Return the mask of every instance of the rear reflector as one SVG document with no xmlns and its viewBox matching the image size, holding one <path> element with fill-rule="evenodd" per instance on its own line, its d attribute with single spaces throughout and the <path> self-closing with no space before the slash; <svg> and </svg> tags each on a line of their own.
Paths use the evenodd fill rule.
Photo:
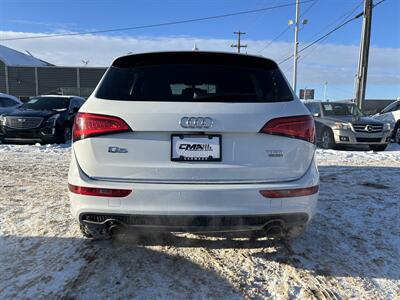
<svg viewBox="0 0 400 300">
<path fill-rule="evenodd" d="M 297 197 L 306 196 L 314 194 L 318 192 L 319 191 L 319 187 L 318 185 L 316 186 L 309 187 L 305 188 L 293 189 L 272 190 L 263 190 L 259 191 L 261 195 L 267 198 L 278 198 Z"/>
<path fill-rule="evenodd" d="M 315 139 L 315 126 L 313 117 L 309 115 L 303 115 L 301 116 L 297 116 L 285 117 L 273 119 L 266 123 L 260 132 L 263 133 L 275 135 L 279 135 L 294 138 L 301 139 L 309 142 L 314 143 Z"/>
<path fill-rule="evenodd" d="M 90 137 L 97 136 L 114 133 L 119 133 L 123 132 L 132 131 L 125 121 L 117 117 L 105 115 L 86 113 L 78 113 L 75 118 L 74 122 L 73 131 L 73 140 L 74 142 L 78 140 Z"/>
<path fill-rule="evenodd" d="M 68 183 L 69 191 L 76 194 L 92 196 L 109 197 L 125 197 L 131 194 L 133 190 L 119 189 L 95 188 L 89 187 L 76 186 Z"/>
</svg>

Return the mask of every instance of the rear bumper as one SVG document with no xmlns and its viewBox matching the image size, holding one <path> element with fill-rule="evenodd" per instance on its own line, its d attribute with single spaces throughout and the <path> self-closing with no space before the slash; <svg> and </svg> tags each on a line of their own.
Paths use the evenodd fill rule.
<svg viewBox="0 0 400 300">
<path fill-rule="evenodd" d="M 119 226 L 130 229 L 159 231 L 176 232 L 212 232 L 258 230 L 268 228 L 269 225 L 279 225 L 284 230 L 295 227 L 302 227 L 306 225 L 309 219 L 308 215 L 304 213 L 297 213 L 274 215 L 245 215 L 223 216 L 219 215 L 213 216 L 208 215 L 202 216 L 162 215 L 142 215 L 116 214 L 84 213 L 80 215 L 79 222 L 91 228 L 106 228 L 112 226 Z"/>
<path fill-rule="evenodd" d="M 349 145 L 379 145 L 388 144 L 390 141 L 391 131 L 386 131 L 375 133 L 371 133 L 355 132 L 351 130 L 333 130 L 335 142 L 336 144 Z"/>
<path fill-rule="evenodd" d="M 123 198 L 96 197 L 77 194 L 69 192 L 71 204 L 71 211 L 76 220 L 87 225 L 96 226 L 102 226 L 111 221 L 128 227 L 157 230 L 176 231 L 221 231 L 252 230 L 261 229 L 268 223 L 274 221 L 281 222 L 283 226 L 300 225 L 306 225 L 314 215 L 317 201 L 318 193 L 307 196 L 269 199 L 262 196 L 259 190 L 292 189 L 309 187 L 319 185 L 319 176 L 314 161 L 303 177 L 295 181 L 259 184 L 164 184 L 107 182 L 88 178 L 80 169 L 73 157 L 69 173 L 69 183 L 78 186 L 121 189 L 130 189 L 134 191 L 128 196 Z"/>
</svg>

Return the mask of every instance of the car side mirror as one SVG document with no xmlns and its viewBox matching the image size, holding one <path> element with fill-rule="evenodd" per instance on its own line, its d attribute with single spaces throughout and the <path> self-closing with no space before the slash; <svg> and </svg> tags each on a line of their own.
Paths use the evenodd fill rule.
<svg viewBox="0 0 400 300">
<path fill-rule="evenodd" d="M 314 112 L 313 117 L 320 117 L 320 113 L 315 113 Z"/>
</svg>

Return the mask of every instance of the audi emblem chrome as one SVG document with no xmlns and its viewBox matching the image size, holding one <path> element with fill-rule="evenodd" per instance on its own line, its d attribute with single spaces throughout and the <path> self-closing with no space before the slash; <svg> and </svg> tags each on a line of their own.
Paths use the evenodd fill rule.
<svg viewBox="0 0 400 300">
<path fill-rule="evenodd" d="M 179 123 L 181 127 L 186 128 L 210 128 L 213 124 L 213 119 L 212 119 L 209 117 L 182 117 Z"/>
</svg>

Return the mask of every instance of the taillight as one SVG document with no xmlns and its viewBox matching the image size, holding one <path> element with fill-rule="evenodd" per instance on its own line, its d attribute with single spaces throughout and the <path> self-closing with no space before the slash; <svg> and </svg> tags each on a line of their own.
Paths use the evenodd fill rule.
<svg viewBox="0 0 400 300">
<path fill-rule="evenodd" d="M 125 197 L 132 193 L 132 190 L 120 189 L 97 188 L 79 186 L 68 184 L 69 190 L 71 192 L 76 194 L 93 196 L 108 197 Z"/>
<path fill-rule="evenodd" d="M 104 135 L 114 133 L 119 133 L 123 132 L 132 131 L 128 124 L 123 120 L 117 117 L 113 116 L 104 115 L 87 113 L 78 113 L 75 118 L 74 122 L 73 131 L 73 140 L 74 142 L 78 140 L 90 137 Z"/>
<path fill-rule="evenodd" d="M 306 196 L 310 195 L 315 194 L 319 191 L 319 187 L 318 185 L 310 187 L 294 189 L 290 189 L 270 190 L 261 190 L 259 191 L 261 195 L 267 198 L 278 198 L 297 197 Z"/>
<path fill-rule="evenodd" d="M 315 139 L 315 126 L 313 117 L 309 115 L 303 115 L 299 116 L 284 117 L 273 119 L 266 123 L 260 131 L 262 133 L 277 135 L 300 139 L 313 143 L 314 143 Z"/>
</svg>

